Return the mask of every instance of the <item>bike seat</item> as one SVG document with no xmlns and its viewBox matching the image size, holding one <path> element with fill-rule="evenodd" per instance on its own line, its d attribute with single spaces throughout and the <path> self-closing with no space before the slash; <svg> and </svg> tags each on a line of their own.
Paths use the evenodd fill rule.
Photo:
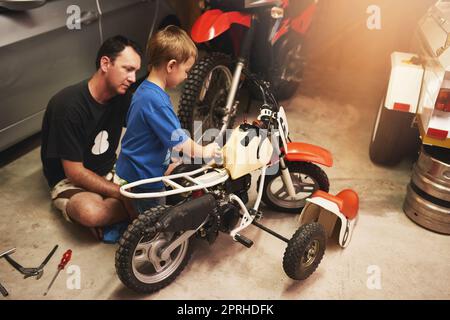
<svg viewBox="0 0 450 320">
<path fill-rule="evenodd" d="M 210 7 L 213 9 L 219 9 L 223 11 L 241 11 L 245 9 L 245 0 L 210 0 Z"/>
<path fill-rule="evenodd" d="M 265 1 L 263 2 L 255 0 L 254 1 L 250 0 L 211 0 L 210 3 L 212 9 L 219 9 L 226 12 L 228 11 L 232 11 L 249 12 L 256 9 L 271 7 L 277 5 L 281 2 L 277 0 Z"/>
<path fill-rule="evenodd" d="M 341 212 L 344 214 L 347 219 L 351 220 L 355 218 L 358 212 L 359 206 L 359 199 L 357 194 L 352 190 L 348 189 L 342 191 L 335 196 L 319 190 L 314 193 L 312 197 L 320 197 L 330 201 L 336 204 Z"/>
</svg>

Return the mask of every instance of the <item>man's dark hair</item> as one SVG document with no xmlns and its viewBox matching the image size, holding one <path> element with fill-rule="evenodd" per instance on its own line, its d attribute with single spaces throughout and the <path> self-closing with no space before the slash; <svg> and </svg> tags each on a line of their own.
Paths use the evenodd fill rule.
<svg viewBox="0 0 450 320">
<path fill-rule="evenodd" d="M 135 42 L 125 37 L 120 35 L 115 36 L 107 39 L 102 45 L 97 53 L 96 64 L 97 71 L 100 67 L 100 61 L 103 56 L 106 56 L 110 58 L 113 63 L 118 55 L 128 46 L 132 48 L 142 57 L 142 51 L 139 45 Z"/>
</svg>

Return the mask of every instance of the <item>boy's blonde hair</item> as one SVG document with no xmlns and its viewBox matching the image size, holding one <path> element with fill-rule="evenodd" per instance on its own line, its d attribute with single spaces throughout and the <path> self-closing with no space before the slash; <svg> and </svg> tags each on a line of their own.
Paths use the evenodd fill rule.
<svg viewBox="0 0 450 320">
<path fill-rule="evenodd" d="M 179 27 L 172 25 L 170 25 L 165 28 L 157 32 L 150 40 L 147 47 L 148 51 L 149 64 L 148 68 L 150 72 L 153 67 L 157 68 L 171 60 L 175 60 L 179 63 L 186 63 L 192 56 L 195 60 L 197 57 L 198 51 L 196 46 L 187 33 Z"/>
</svg>

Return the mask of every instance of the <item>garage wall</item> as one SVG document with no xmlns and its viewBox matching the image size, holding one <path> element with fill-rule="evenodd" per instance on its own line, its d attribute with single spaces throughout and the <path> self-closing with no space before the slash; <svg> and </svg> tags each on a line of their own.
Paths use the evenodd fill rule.
<svg viewBox="0 0 450 320">
<path fill-rule="evenodd" d="M 194 22 L 201 13 L 201 11 L 199 7 L 198 0 L 168 0 L 171 5 L 176 11 L 179 18 L 182 26 L 185 30 L 190 31 Z"/>
<path fill-rule="evenodd" d="M 299 90 L 305 96 L 327 98 L 344 104 L 349 103 L 364 108 L 369 113 L 375 115 L 382 97 L 385 93 L 390 71 L 390 54 L 394 51 L 409 51 L 413 36 L 419 20 L 436 1 L 432 0 L 319 0 L 318 11 L 304 47 L 307 60 L 304 78 Z M 368 8 L 373 5 L 380 9 L 381 29 L 369 30 L 367 23 L 373 12 L 367 13 Z"/>
<path fill-rule="evenodd" d="M 341 71 L 350 70 L 365 72 L 378 72 L 389 68 L 389 56 L 392 51 L 399 50 L 408 51 L 414 30 L 418 21 L 432 4 L 436 2 L 435 0 L 320 0 L 315 23 L 310 33 L 307 45 L 309 60 L 312 64 L 326 68 L 336 68 Z M 376 5 L 380 8 L 381 29 L 369 30 L 367 26 L 368 19 L 373 15 L 366 12 L 371 5 Z"/>
</svg>

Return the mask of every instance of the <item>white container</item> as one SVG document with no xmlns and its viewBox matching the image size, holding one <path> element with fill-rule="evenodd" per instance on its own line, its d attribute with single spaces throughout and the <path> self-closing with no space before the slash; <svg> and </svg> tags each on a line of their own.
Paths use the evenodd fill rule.
<svg viewBox="0 0 450 320">
<path fill-rule="evenodd" d="M 394 52 L 391 56 L 391 72 L 385 104 L 386 109 L 396 110 L 413 113 L 416 113 L 419 100 L 424 72 L 422 65 L 419 62 L 418 56 L 413 54 L 408 53 Z M 409 106 L 409 108 L 398 110 L 403 106 Z"/>
</svg>

